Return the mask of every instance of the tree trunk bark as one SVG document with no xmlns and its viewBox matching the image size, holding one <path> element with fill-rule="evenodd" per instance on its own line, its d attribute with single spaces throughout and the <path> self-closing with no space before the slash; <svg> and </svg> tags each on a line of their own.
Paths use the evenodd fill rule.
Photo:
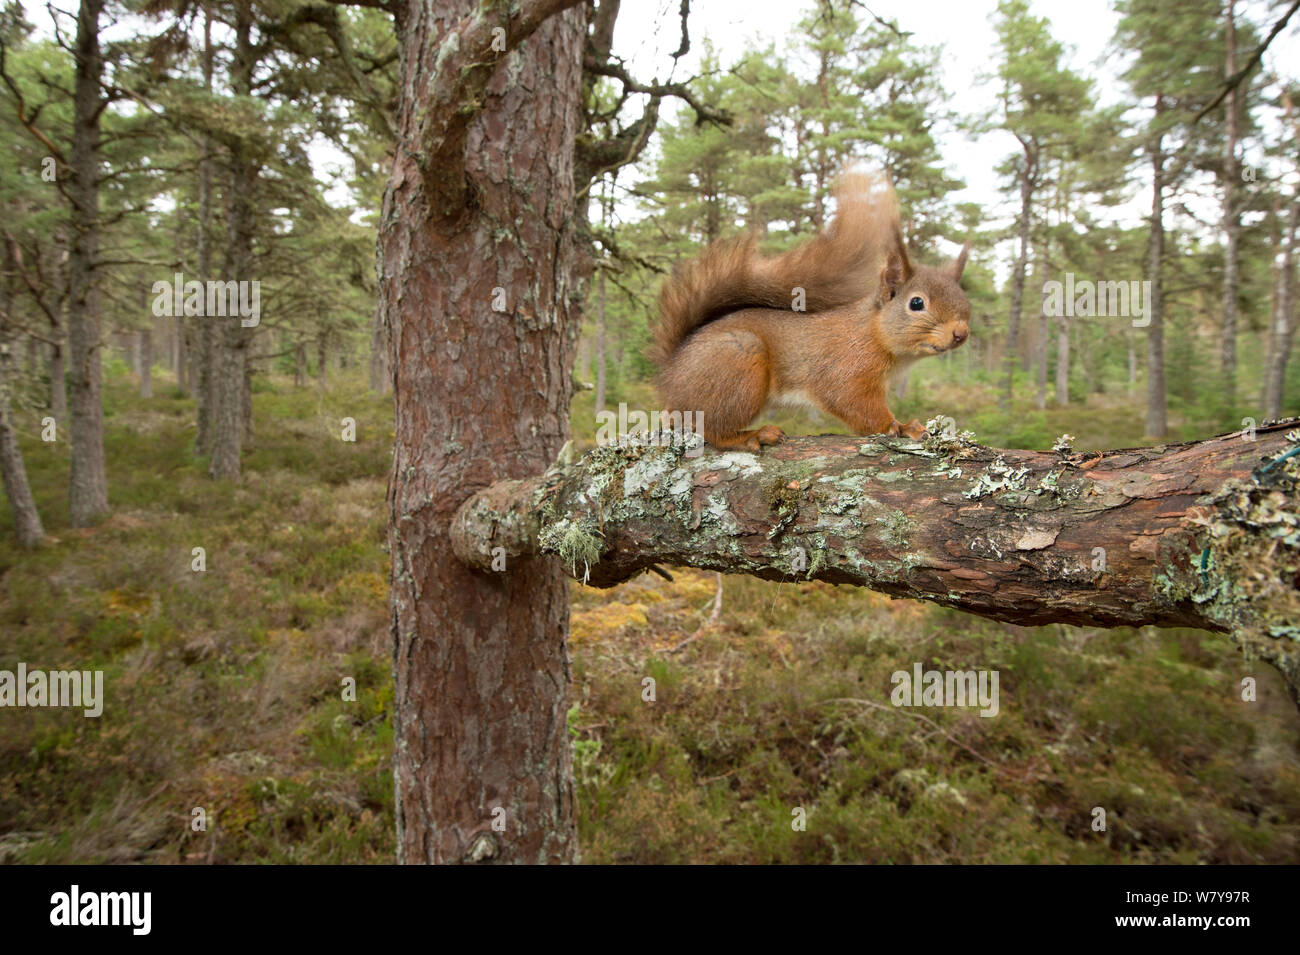
<svg viewBox="0 0 1300 955">
<path fill-rule="evenodd" d="M 140 375 L 140 394 L 142 398 L 153 398 L 152 375 L 152 367 L 154 359 L 152 329 L 147 326 L 139 331 Z"/>
<path fill-rule="evenodd" d="M 4 242 L 3 299 L 0 303 L 0 475 L 13 515 L 17 539 L 21 546 L 30 548 L 39 545 L 44 538 L 44 532 L 28 481 L 25 466 L 11 420 L 11 392 L 12 338 L 8 324 L 14 313 L 16 270 L 14 246 L 11 242 Z M 36 340 L 28 338 L 29 344 Z"/>
<path fill-rule="evenodd" d="M 1003 379 L 1000 404 L 1004 410 L 1010 407 L 1015 373 L 1019 360 L 1019 336 L 1025 286 L 1034 184 L 1037 160 L 1036 151 L 1026 144 L 1024 149 L 1025 155 L 1025 167 L 1021 175 L 1021 207 L 1018 219 L 1018 253 L 1011 279 L 1011 293 L 1006 350 L 1003 359 Z"/>
<path fill-rule="evenodd" d="M 64 350 L 63 346 L 57 345 L 50 348 L 49 366 L 50 386 L 49 408 L 51 416 L 62 426 L 66 426 L 68 419 L 67 392 Z"/>
<path fill-rule="evenodd" d="M 1240 172 L 1237 154 L 1238 134 L 1238 103 L 1242 86 L 1236 86 L 1229 91 L 1225 100 L 1226 132 L 1222 212 L 1225 241 L 1222 299 L 1223 316 L 1221 350 L 1222 394 L 1225 410 L 1232 414 L 1236 401 L 1237 347 L 1238 250 L 1240 226 L 1240 213 L 1236 203 Z M 1225 77 L 1232 77 L 1237 71 L 1236 60 L 1235 0 L 1228 0 L 1226 11 L 1226 49 Z"/>
<path fill-rule="evenodd" d="M 1153 178 L 1151 219 L 1149 233 L 1147 278 L 1150 283 L 1150 312 L 1147 330 L 1147 414 L 1145 431 L 1148 436 L 1158 439 L 1165 437 L 1167 429 L 1167 417 L 1163 325 L 1163 254 L 1164 250 L 1163 193 L 1165 186 L 1165 155 L 1163 149 L 1163 134 L 1156 133 L 1151 149 L 1152 173 Z M 1163 96 L 1156 96 L 1155 122 L 1160 124 L 1165 108 Z"/>
<path fill-rule="evenodd" d="M 680 565 L 778 580 L 814 579 L 865 586 L 894 596 L 918 598 L 1019 625 L 1180 626 L 1232 632 L 1239 643 L 1282 669 L 1294 693 L 1300 674 L 1300 645 L 1294 636 L 1300 615 L 1300 548 L 1294 530 L 1300 520 L 1300 431 L 1290 423 L 1205 440 L 1173 446 L 1084 453 L 997 450 L 934 434 L 919 442 L 885 436 L 792 438 L 758 455 L 711 451 L 691 459 L 680 436 L 673 445 L 601 447 L 574 465 L 559 464 L 540 476 L 494 484 L 462 504 L 453 523 L 452 550 L 463 563 L 483 570 L 492 560 L 550 553 L 571 576 L 596 586 L 613 586 L 657 564 Z"/>
<path fill-rule="evenodd" d="M 74 127 L 72 153 L 72 180 L 68 188 L 72 206 L 72 234 L 69 261 L 68 333 L 70 366 L 68 377 L 70 414 L 70 522 L 73 527 L 86 527 L 108 510 L 107 481 L 103 445 L 99 296 L 95 274 L 99 234 L 99 175 L 101 83 L 103 63 L 98 37 L 103 0 L 82 0 L 79 10 L 75 52 Z"/>
<path fill-rule="evenodd" d="M 1269 363 L 1266 371 L 1264 404 L 1266 419 L 1275 419 L 1281 416 L 1285 389 L 1286 370 L 1292 343 L 1294 323 L 1290 314 L 1294 307 L 1295 277 L 1295 247 L 1300 228 L 1300 193 L 1292 200 L 1281 263 L 1275 286 L 1276 303 L 1270 333 Z"/>
<path fill-rule="evenodd" d="M 1300 236 L 1300 184 L 1298 184 L 1290 204 L 1288 219 L 1282 238 L 1283 251 L 1282 262 L 1274 293 L 1276 301 L 1270 336 L 1269 362 L 1266 374 L 1264 403 L 1266 420 L 1281 417 L 1285 390 L 1286 371 L 1294 333 L 1295 319 L 1291 312 L 1295 309 L 1297 295 L 1296 262 L 1296 244 Z M 1287 121 L 1299 138 L 1300 128 L 1289 93 L 1285 91 L 1282 97 Z"/>
<path fill-rule="evenodd" d="M 1066 407 L 1070 402 L 1069 386 L 1070 356 L 1070 324 L 1067 316 L 1063 315 L 1057 317 L 1057 361 L 1055 381 L 1056 402 L 1059 406 Z"/>
<path fill-rule="evenodd" d="M 607 398 L 606 321 L 605 276 L 602 268 L 596 273 L 597 295 L 596 336 L 596 373 L 594 409 L 597 414 L 604 411 Z"/>
<path fill-rule="evenodd" d="M 172 368 L 177 380 L 177 386 L 183 393 L 189 393 L 190 387 L 188 363 L 188 351 L 186 339 L 186 329 L 183 316 L 175 316 L 170 321 L 172 339 L 171 344 L 171 360 Z"/>
<path fill-rule="evenodd" d="M 193 345 L 194 358 L 191 376 L 194 380 L 197 410 L 196 450 L 201 454 L 210 454 L 217 353 L 219 349 L 217 339 L 218 333 L 213 316 L 199 316 L 196 325 L 180 316 L 176 319 L 185 327 Z M 199 280 L 205 283 L 212 279 L 211 218 L 213 171 L 212 137 L 205 133 L 201 142 L 198 187 L 198 218 L 197 253 Z M 211 34 L 212 17 L 206 1 L 204 7 L 204 45 L 201 58 L 205 90 L 211 95 L 214 75 L 214 52 Z"/>
<path fill-rule="evenodd" d="M 574 218 L 573 149 L 578 130 L 585 17 L 576 0 L 522 0 L 500 17 L 510 53 L 493 51 L 493 19 L 476 15 L 478 0 L 444 0 L 436 5 L 410 0 L 399 11 L 401 70 L 398 145 L 385 198 L 380 237 L 380 290 L 390 337 L 396 416 L 395 454 L 389 488 L 395 687 L 395 774 L 398 857 L 401 862 L 562 862 L 576 859 L 575 814 L 566 721 L 569 691 L 567 578 L 553 563 L 522 558 L 487 576 L 448 559 L 450 519 L 461 500 L 500 477 L 522 477 L 547 467 L 566 438 L 581 282 L 575 279 L 579 223 Z M 507 309 L 493 309 L 495 288 L 506 289 Z"/>
<path fill-rule="evenodd" d="M 240 394 L 241 402 L 240 406 L 242 431 L 241 450 L 248 449 L 253 446 L 254 431 L 253 427 L 252 382 L 255 366 L 256 357 L 254 352 L 255 336 L 246 334 L 247 345 L 245 349 L 245 357 Z"/>
<path fill-rule="evenodd" d="M 204 322 L 213 326 L 215 352 L 212 397 L 210 474 L 215 479 L 236 479 L 241 474 L 241 455 L 246 425 L 245 416 L 246 361 L 250 334 L 237 314 L 219 318 L 207 316 Z M 243 143 L 233 142 L 229 148 L 229 187 L 227 221 L 227 242 L 224 268 L 226 281 L 251 282 L 253 205 L 258 175 L 257 165 Z M 251 42 L 252 14 L 248 0 L 237 0 L 235 17 L 235 48 L 231 68 L 231 86 L 236 95 L 251 96 L 253 72 L 257 58 Z"/>
<path fill-rule="evenodd" d="M 38 546 L 44 539 L 44 531 L 29 484 L 25 466 L 12 423 L 10 397 L 10 387 L 12 358 L 8 336 L 0 330 L 0 475 L 13 516 L 17 538 L 21 546 L 31 548 Z"/>
<path fill-rule="evenodd" d="M 295 347 L 294 383 L 295 387 L 304 387 L 307 373 L 307 367 L 306 346 L 304 342 L 299 341 Z"/>
</svg>

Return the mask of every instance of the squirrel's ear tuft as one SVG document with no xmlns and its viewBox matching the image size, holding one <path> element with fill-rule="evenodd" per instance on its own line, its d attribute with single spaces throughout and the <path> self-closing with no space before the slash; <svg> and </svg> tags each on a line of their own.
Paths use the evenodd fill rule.
<svg viewBox="0 0 1300 955">
<path fill-rule="evenodd" d="M 952 274 L 955 281 L 959 281 L 965 268 L 972 245 L 972 240 L 967 240 L 958 256 L 955 260 L 952 266 Z"/>
<path fill-rule="evenodd" d="M 913 272 L 901 230 L 895 222 L 892 238 L 892 242 L 887 254 L 881 277 L 881 285 L 891 299 L 895 296 L 901 287 L 911 278 Z"/>
</svg>

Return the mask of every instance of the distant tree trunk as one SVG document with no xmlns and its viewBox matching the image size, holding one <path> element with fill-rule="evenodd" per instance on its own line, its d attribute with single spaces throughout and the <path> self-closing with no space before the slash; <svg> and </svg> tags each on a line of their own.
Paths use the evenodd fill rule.
<svg viewBox="0 0 1300 955">
<path fill-rule="evenodd" d="M 317 374 L 318 380 L 322 383 L 326 382 L 328 366 L 328 333 L 323 330 L 317 339 Z"/>
<path fill-rule="evenodd" d="M 53 304 L 47 317 L 50 325 L 49 337 L 55 344 L 49 346 L 48 356 L 49 392 L 48 409 L 61 428 L 68 424 L 65 329 L 67 325 L 67 295 L 60 301 Z M 63 288 L 68 288 L 67 262 L 70 257 L 62 229 L 57 229 L 56 234 L 56 261 L 52 270 L 58 274 L 58 281 Z"/>
<path fill-rule="evenodd" d="M 307 373 L 307 367 L 306 346 L 304 342 L 300 341 L 295 345 L 294 352 L 295 359 L 294 370 L 294 383 L 295 387 L 304 387 Z"/>
<path fill-rule="evenodd" d="M 389 375 L 387 358 L 388 348 L 386 331 L 383 320 L 383 312 L 377 299 L 372 321 L 371 351 L 369 365 L 370 379 L 370 391 L 384 395 L 391 390 L 391 376 Z"/>
<path fill-rule="evenodd" d="M 0 356 L 0 475 L 13 515 L 17 539 L 22 547 L 35 547 L 44 539 L 44 533 L 27 478 L 25 466 L 11 419 L 11 368 L 12 360 L 10 323 L 14 314 L 16 296 L 15 289 L 17 270 L 13 243 L 4 242 L 4 281 L 0 291 Z"/>
<path fill-rule="evenodd" d="M 1163 134 L 1156 133 L 1150 151 L 1153 178 L 1151 219 L 1149 233 L 1147 275 L 1151 290 L 1149 298 L 1150 315 L 1147 330 L 1148 357 L 1147 364 L 1147 413 L 1145 433 L 1152 438 L 1163 438 L 1167 430 L 1167 417 L 1163 325 L 1163 256 L 1164 252 L 1163 191 L 1165 187 L 1165 155 L 1163 149 Z M 1155 108 L 1155 123 L 1160 123 L 1165 109 L 1164 97 L 1157 94 Z"/>
<path fill-rule="evenodd" d="M 210 474 L 214 478 L 234 479 L 241 474 L 241 454 L 246 427 L 245 410 L 246 365 L 249 335 L 238 313 L 232 316 L 205 319 L 214 326 L 216 353 L 211 424 Z M 226 280 L 251 281 L 253 205 L 258 173 L 246 144 L 236 141 L 229 146 L 229 184 L 225 268 Z M 237 0 L 235 16 L 235 51 L 231 66 L 231 86 L 236 95 L 250 96 L 256 58 L 251 40 L 252 16 L 249 0 Z"/>
<path fill-rule="evenodd" d="M 245 336 L 249 343 L 245 351 L 244 372 L 241 391 L 241 419 L 243 427 L 242 442 L 243 449 L 252 448 L 254 436 L 253 423 L 252 382 L 256 364 L 255 345 L 256 341 L 255 334 Z"/>
<path fill-rule="evenodd" d="M 68 423 L 67 391 L 64 349 L 60 344 L 50 347 L 49 356 L 49 372 L 50 384 L 49 407 L 50 413 L 62 427 Z"/>
<path fill-rule="evenodd" d="M 0 330 L 0 474 L 13 516 L 17 538 L 21 546 L 29 548 L 39 545 L 44 540 L 44 531 L 29 484 L 24 463 L 12 423 L 10 404 L 11 357 L 8 336 Z M 6 307 L 5 318 L 10 314 Z"/>
<path fill-rule="evenodd" d="M 1020 326 L 1026 278 L 1034 189 L 1037 172 L 1037 147 L 1031 142 L 1022 141 L 1025 165 L 1021 172 L 1020 192 L 1021 202 L 1017 228 L 1018 242 L 1018 252 L 1011 278 L 1011 299 L 1009 312 L 1006 351 L 1003 357 L 1003 381 L 999 404 L 1004 409 L 1009 408 L 1011 402 L 1015 370 L 1020 363 L 1019 354 Z"/>
<path fill-rule="evenodd" d="M 905 367 L 896 374 L 893 380 L 893 393 L 900 401 L 906 398 L 910 381 L 911 367 Z M 943 359 L 947 360 L 952 356 L 944 354 Z"/>
<path fill-rule="evenodd" d="M 72 207 L 72 235 L 69 259 L 68 336 L 71 368 L 68 375 L 70 415 L 70 475 L 69 482 L 70 522 L 73 527 L 86 527 L 108 510 L 107 483 L 103 444 L 99 296 L 95 273 L 99 235 L 99 175 L 102 56 L 97 34 L 104 0 L 82 0 L 79 8 L 75 52 L 74 120 L 71 182 L 67 185 Z"/>
<path fill-rule="evenodd" d="M 187 329 L 194 346 L 194 370 L 191 376 L 194 380 L 197 408 L 196 450 L 201 454 L 210 454 L 214 394 L 216 379 L 217 332 L 214 316 L 199 316 L 197 324 L 185 321 L 182 316 L 177 319 Z M 212 137 L 206 133 L 202 136 L 198 186 L 198 203 L 197 263 L 200 281 L 205 283 L 212 278 L 211 217 L 213 170 Z M 212 17 L 208 4 L 204 1 L 204 40 L 201 62 L 205 91 L 212 92 L 214 69 L 214 52 L 211 34 Z"/>
<path fill-rule="evenodd" d="M 1240 211 L 1237 204 L 1237 195 L 1240 172 L 1237 151 L 1238 143 L 1239 93 L 1241 86 L 1231 88 L 1225 100 L 1226 120 L 1226 134 L 1222 211 L 1225 240 L 1224 276 L 1222 293 L 1223 313 L 1221 353 L 1222 386 L 1224 407 L 1230 413 L 1235 409 L 1236 400 L 1237 350 L 1238 249 L 1240 226 Z M 1228 0 L 1226 8 L 1226 52 L 1225 75 L 1231 77 L 1237 72 L 1236 59 L 1235 0 Z"/>
<path fill-rule="evenodd" d="M 151 368 L 154 362 L 152 329 L 147 326 L 139 331 L 140 375 L 140 394 L 142 398 L 152 398 L 153 394 Z"/>
<path fill-rule="evenodd" d="M 1287 366 L 1294 333 L 1295 319 L 1292 313 L 1295 309 L 1297 296 L 1296 257 L 1296 245 L 1300 238 L 1300 183 L 1292 197 L 1282 240 L 1282 261 L 1275 284 L 1275 305 L 1270 334 L 1269 362 L 1265 377 L 1265 393 L 1264 397 L 1265 417 L 1275 419 L 1281 416 L 1283 408 Z M 1300 138 L 1300 123 L 1297 119 L 1289 93 L 1284 92 L 1283 99 L 1287 119 L 1297 138 Z"/>
<path fill-rule="evenodd" d="M 510 53 L 494 52 L 492 30 L 499 20 L 478 15 L 479 0 L 406 0 L 398 16 L 401 57 L 399 136 L 380 225 L 380 283 L 394 380 L 396 437 L 388 500 L 394 676 L 394 765 L 399 862 L 569 862 L 578 854 L 566 716 L 571 678 L 565 645 L 568 629 L 568 580 L 554 563 L 523 558 L 485 575 L 450 558 L 449 523 L 460 502 L 497 478 L 525 476 L 545 468 L 565 442 L 578 319 L 573 304 L 583 285 L 574 195 L 573 148 L 580 125 L 585 10 L 578 0 L 519 0 L 499 12 Z M 505 313 L 491 309 L 496 287 L 508 290 Z M 508 395 L 508 414 L 484 408 Z"/>
<path fill-rule="evenodd" d="M 607 395 L 606 330 L 606 312 L 605 277 L 603 268 L 596 272 L 597 297 L 596 324 L 596 360 L 595 411 L 598 413 L 605 410 Z"/>
<path fill-rule="evenodd" d="M 1056 320 L 1057 332 L 1057 358 L 1055 384 L 1056 402 L 1061 407 L 1069 405 L 1070 337 L 1070 325 L 1068 317 L 1061 315 Z"/>
<path fill-rule="evenodd" d="M 1045 313 L 1040 315 L 1034 346 L 1035 355 L 1034 359 L 1036 375 L 1036 383 L 1035 406 L 1040 410 L 1045 409 L 1047 405 L 1047 391 L 1048 341 L 1050 337 L 1050 327 L 1049 318 Z"/>
<path fill-rule="evenodd" d="M 1050 321 L 1045 304 L 1038 312 L 1038 321 L 1034 352 L 1036 376 L 1036 387 L 1035 404 L 1040 411 L 1047 407 L 1048 353 L 1048 343 L 1050 336 Z M 1039 261 L 1034 270 L 1036 284 L 1041 272 L 1046 272 L 1046 263 L 1050 262 L 1050 247 L 1044 249 L 1041 242 L 1039 248 Z"/>
<path fill-rule="evenodd" d="M 187 363 L 186 330 L 183 316 L 175 316 L 170 320 L 171 338 L 171 366 L 177 380 L 177 386 L 182 392 L 189 393 L 190 386 Z"/>
<path fill-rule="evenodd" d="M 592 383 L 592 343 L 589 336 L 584 335 L 579 338 L 578 352 L 575 365 L 574 376 L 576 380 L 588 383 Z"/>
</svg>

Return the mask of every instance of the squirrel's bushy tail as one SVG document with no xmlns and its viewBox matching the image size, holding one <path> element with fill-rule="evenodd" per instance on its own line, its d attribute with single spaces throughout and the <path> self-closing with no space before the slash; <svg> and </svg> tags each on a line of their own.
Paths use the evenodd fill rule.
<svg viewBox="0 0 1300 955">
<path fill-rule="evenodd" d="M 765 259 L 756 253 L 756 238 L 749 236 L 713 244 L 695 260 L 679 268 L 662 286 L 659 299 L 660 318 L 654 329 L 656 362 L 662 367 L 694 329 L 729 313 L 751 307 L 792 309 L 798 287 L 803 289 L 805 311 L 814 312 L 841 306 L 871 295 L 879 281 L 876 266 L 898 229 L 898 204 L 891 185 L 884 177 L 862 172 L 845 172 L 836 183 L 837 212 L 829 228 L 811 240 L 779 256 Z"/>
</svg>

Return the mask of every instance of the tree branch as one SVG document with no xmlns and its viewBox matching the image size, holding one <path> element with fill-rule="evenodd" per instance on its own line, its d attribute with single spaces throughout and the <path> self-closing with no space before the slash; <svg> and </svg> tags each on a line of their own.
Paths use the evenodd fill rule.
<svg viewBox="0 0 1300 955">
<path fill-rule="evenodd" d="M 588 59 L 583 68 L 589 73 L 619 80 L 626 90 L 659 98 L 671 96 L 681 99 L 695 112 L 697 126 L 706 123 L 729 127 L 735 121 L 728 111 L 707 106 L 699 101 L 687 84 L 681 82 L 644 84 L 634 79 L 621 64 L 611 61 L 599 62 Z"/>
<path fill-rule="evenodd" d="M 1184 444 L 1083 454 L 992 449 L 933 431 L 921 442 L 883 436 L 792 438 L 758 455 L 701 448 L 696 435 L 678 436 L 662 447 L 631 443 L 594 449 L 576 464 L 559 463 L 543 476 L 494 484 L 467 499 L 452 521 L 451 538 L 458 559 L 488 571 L 494 560 L 555 554 L 574 577 L 596 586 L 611 587 L 657 564 L 694 567 L 784 581 L 814 579 L 868 587 L 894 596 L 918 598 L 1019 625 L 1178 626 L 1229 632 L 1247 650 L 1279 667 L 1294 695 L 1300 682 L 1300 435 L 1294 420 L 1258 429 L 1253 441 L 1239 433 Z"/>
<path fill-rule="evenodd" d="M 1273 40 L 1285 27 L 1292 16 L 1300 7 L 1300 0 L 1295 0 L 1290 7 L 1274 25 L 1269 34 L 1254 52 L 1243 68 L 1227 79 L 1215 99 L 1197 113 L 1193 120 L 1193 125 L 1223 102 L 1227 95 L 1239 86 L 1258 63 Z"/>
</svg>

